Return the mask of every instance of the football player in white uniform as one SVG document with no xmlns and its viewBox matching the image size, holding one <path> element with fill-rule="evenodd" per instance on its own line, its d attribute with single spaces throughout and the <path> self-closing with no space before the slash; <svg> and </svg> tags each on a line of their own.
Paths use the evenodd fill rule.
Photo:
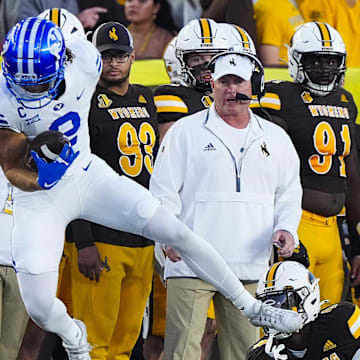
<svg viewBox="0 0 360 360">
<path fill-rule="evenodd" d="M 20 360 L 24 358 L 29 359 L 37 359 L 40 353 L 45 356 L 46 352 L 52 352 L 54 344 L 53 335 L 43 330 L 37 326 L 30 320 L 28 324 L 18 356 Z M 61 30 L 65 40 L 65 44 L 73 38 L 79 38 L 86 39 L 86 34 L 80 21 L 76 16 L 66 9 L 62 8 L 50 8 L 45 10 L 38 15 L 39 18 L 44 18 L 51 21 L 57 25 Z M 65 267 L 60 265 L 59 282 L 59 287 L 67 287 L 68 284 L 63 284 L 61 279 L 64 279 L 63 274 Z M 62 257 L 63 262 L 66 257 Z M 65 248 L 63 252 L 67 252 Z"/>
<path fill-rule="evenodd" d="M 214 249 L 159 204 L 149 191 L 125 176 L 119 176 L 98 157 L 90 153 L 87 119 L 91 97 L 102 69 L 101 56 L 91 43 L 82 39 L 71 39 L 65 44 L 61 30 L 53 23 L 45 19 L 27 18 L 14 26 L 5 39 L 0 87 L 0 162 L 6 176 L 14 186 L 14 227 L 12 249 L 12 256 L 25 306 L 32 319 L 41 327 L 60 336 L 70 359 L 90 359 L 85 324 L 68 316 L 64 305 L 56 296 L 58 269 L 63 247 L 65 226 L 73 219 L 81 218 L 119 230 L 135 233 L 166 244 L 178 250 L 191 269 L 207 282 L 215 286 L 256 325 L 274 327 L 281 331 L 294 331 L 302 325 L 299 315 L 292 311 L 273 308 L 256 300 L 250 295 Z M 49 164 L 43 161 L 36 153 L 32 153 L 39 172 L 33 172 L 25 167 L 23 159 L 27 140 L 48 129 L 62 131 L 70 140 L 72 146 L 66 145 L 58 159 Z M 117 33 L 110 31 L 108 36 L 116 41 Z M 119 117 L 128 115 L 119 111 Z M 145 143 L 147 139 L 138 139 Z"/>
</svg>

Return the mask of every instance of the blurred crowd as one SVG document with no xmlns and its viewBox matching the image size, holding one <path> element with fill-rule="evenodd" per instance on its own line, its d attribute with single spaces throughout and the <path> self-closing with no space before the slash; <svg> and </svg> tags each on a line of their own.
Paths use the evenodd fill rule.
<svg viewBox="0 0 360 360">
<path fill-rule="evenodd" d="M 78 0 L 50 1 L 0 0 L 0 41 L 3 41 L 7 32 L 15 23 L 28 16 L 35 16 L 48 8 L 57 7 L 67 9 L 78 16 L 86 31 L 91 31 L 97 26 L 110 20 L 115 20 L 127 26 L 134 38 L 137 59 L 161 58 L 167 45 L 173 36 L 186 24 L 191 20 L 202 17 L 211 18 L 218 22 L 226 22 L 243 27 L 255 41 L 260 59 L 265 66 L 286 66 L 287 56 L 287 51 L 293 32 L 299 25 L 309 21 L 321 21 L 329 24 L 339 31 L 345 43 L 347 50 L 347 67 L 356 67 L 360 66 L 360 27 L 358 21 L 360 13 L 360 6 L 358 0 L 278 0 L 274 2 L 267 0 L 170 0 L 150 0 L 146 1 L 134 0 Z"/>
</svg>

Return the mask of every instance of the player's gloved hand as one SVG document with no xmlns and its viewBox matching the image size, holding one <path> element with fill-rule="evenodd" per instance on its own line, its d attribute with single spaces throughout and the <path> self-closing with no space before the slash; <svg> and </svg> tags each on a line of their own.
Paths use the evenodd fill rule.
<svg viewBox="0 0 360 360">
<path fill-rule="evenodd" d="M 288 358 L 287 354 L 281 354 L 281 350 L 282 352 L 285 348 L 285 345 L 283 344 L 278 344 L 280 345 L 273 344 L 274 337 L 270 335 L 265 346 L 265 353 L 270 357 L 276 360 L 287 360 Z"/>
<path fill-rule="evenodd" d="M 74 161 L 79 154 L 79 151 L 75 153 L 73 149 L 69 144 L 65 144 L 61 152 L 56 160 L 50 163 L 48 163 L 38 156 L 38 155 L 35 151 L 31 151 L 31 154 L 36 164 L 38 171 L 38 177 L 37 181 L 40 186 L 45 189 L 50 189 L 56 185 L 69 167 Z"/>
</svg>

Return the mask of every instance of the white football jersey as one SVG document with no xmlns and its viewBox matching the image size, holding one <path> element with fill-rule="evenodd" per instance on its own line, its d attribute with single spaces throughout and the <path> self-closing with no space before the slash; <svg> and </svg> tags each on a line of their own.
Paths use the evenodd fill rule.
<svg viewBox="0 0 360 360">
<path fill-rule="evenodd" d="M 19 103 L 7 88 L 6 82 L 3 76 L 0 77 L 0 128 L 8 128 L 18 132 L 24 133 L 30 140 L 40 133 L 47 130 L 56 130 L 62 132 L 69 138 L 74 150 L 80 152 L 79 156 L 69 170 L 74 169 L 76 165 L 84 162 L 90 156 L 90 150 L 88 126 L 88 115 L 91 102 L 91 98 L 101 73 L 102 67 L 101 55 L 90 41 L 75 38 L 67 43 L 67 47 L 70 49 L 74 56 L 73 60 L 66 63 L 65 72 L 65 81 L 66 91 L 57 99 L 52 101 L 41 109 L 32 109 L 26 108 Z"/>
</svg>

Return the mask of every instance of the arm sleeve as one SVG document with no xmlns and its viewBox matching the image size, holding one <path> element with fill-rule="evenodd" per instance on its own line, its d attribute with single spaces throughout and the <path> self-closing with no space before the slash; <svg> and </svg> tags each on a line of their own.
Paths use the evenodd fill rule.
<svg viewBox="0 0 360 360">
<path fill-rule="evenodd" d="M 350 222 L 355 225 L 360 222 L 360 161 L 358 155 L 358 146 L 357 142 L 355 125 L 353 124 L 351 127 L 351 145 L 350 154 L 345 158 L 347 187 L 346 192 L 346 201 L 345 203 L 347 216 Z"/>
<path fill-rule="evenodd" d="M 360 235 L 357 233 L 356 228 L 347 218 L 349 234 L 350 247 L 351 251 L 351 257 L 357 256 L 360 255 Z"/>
<path fill-rule="evenodd" d="M 91 223 L 87 221 L 78 219 L 71 222 L 68 226 L 66 232 L 66 239 L 70 242 L 75 242 L 76 246 L 78 250 L 88 247 L 93 246 L 95 240 L 92 233 Z"/>
</svg>

